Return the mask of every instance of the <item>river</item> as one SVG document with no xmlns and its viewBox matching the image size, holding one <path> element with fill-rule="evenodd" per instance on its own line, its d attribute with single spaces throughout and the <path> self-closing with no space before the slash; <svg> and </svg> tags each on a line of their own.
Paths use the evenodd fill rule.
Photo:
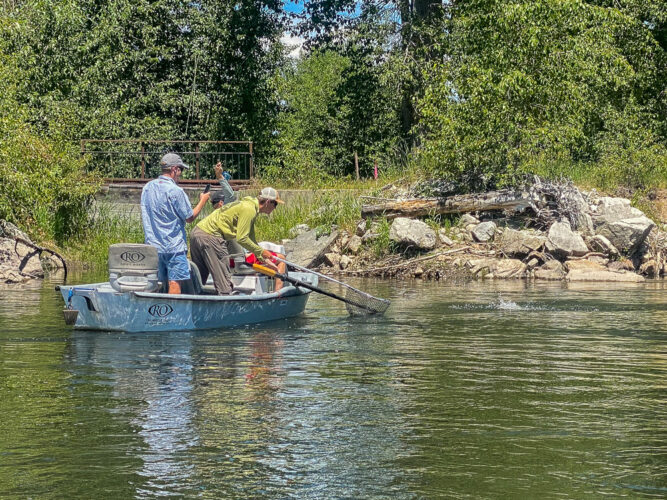
<svg viewBox="0 0 667 500">
<path fill-rule="evenodd" d="M 6 286 L 0 290 L 0 498 L 154 498 L 158 496 L 221 498 L 665 498 L 667 494 L 667 282 L 658 281 L 635 285 L 502 282 L 455 283 L 358 280 L 353 284 L 393 302 L 383 317 L 349 317 L 341 303 L 313 293 L 303 316 L 239 329 L 159 334 L 131 334 L 73 331 L 62 322 L 62 303 L 51 281 L 23 288 Z"/>
</svg>

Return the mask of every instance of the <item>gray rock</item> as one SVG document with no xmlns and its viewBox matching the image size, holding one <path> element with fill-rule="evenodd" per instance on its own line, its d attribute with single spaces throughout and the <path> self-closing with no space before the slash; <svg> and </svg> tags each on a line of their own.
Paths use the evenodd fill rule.
<svg viewBox="0 0 667 500">
<path fill-rule="evenodd" d="M 329 266 L 331 267 L 338 268 L 340 264 L 340 260 L 341 258 L 340 254 L 334 252 L 324 253 L 324 263 Z"/>
<path fill-rule="evenodd" d="M 359 236 L 355 234 L 349 239 L 346 247 L 348 251 L 352 253 L 353 254 L 357 254 L 359 251 L 362 245 L 362 238 Z"/>
<path fill-rule="evenodd" d="M 592 217 L 595 228 L 607 223 L 644 216 L 643 212 L 631 206 L 630 200 L 623 198 L 601 197 L 595 209 Z"/>
<path fill-rule="evenodd" d="M 341 270 L 345 270 L 350 265 L 351 261 L 350 257 L 346 255 L 342 255 L 340 258 L 340 262 L 339 265 Z"/>
<path fill-rule="evenodd" d="M 618 271 L 625 270 L 634 271 L 634 266 L 632 262 L 628 259 L 621 259 L 621 260 L 610 262 L 607 267 L 613 271 Z"/>
<path fill-rule="evenodd" d="M 646 280 L 643 277 L 629 271 L 611 271 L 598 263 L 586 260 L 572 261 L 566 263 L 566 267 L 568 271 L 566 278 L 569 281 L 592 281 L 615 282 L 642 282 Z"/>
<path fill-rule="evenodd" d="M 563 258 L 573 255 L 578 256 L 585 255 L 589 251 L 581 235 L 572 231 L 569 222 L 556 222 L 550 228 L 547 235 L 546 248 L 552 255 Z"/>
<path fill-rule="evenodd" d="M 367 229 L 367 225 L 366 220 L 363 220 L 358 223 L 356 227 L 355 234 L 360 237 L 364 235 L 366 233 Z"/>
<path fill-rule="evenodd" d="M 309 231 L 310 231 L 310 227 L 306 224 L 298 224 L 289 230 L 289 234 L 291 238 L 295 238 L 300 235 Z"/>
<path fill-rule="evenodd" d="M 389 235 L 390 240 L 395 242 L 402 246 L 407 246 L 425 250 L 430 250 L 435 248 L 437 242 L 435 231 L 422 221 L 405 218 L 396 218 L 392 223 Z"/>
<path fill-rule="evenodd" d="M 471 231 L 471 233 L 474 239 L 479 242 L 486 242 L 490 240 L 494 237 L 497 225 L 493 222 L 482 222 L 474 227 Z"/>
<path fill-rule="evenodd" d="M 478 219 L 471 215 L 466 213 L 462 215 L 458 223 L 459 226 L 465 228 L 470 225 L 473 224 L 479 224 L 480 222 Z"/>
<path fill-rule="evenodd" d="M 17 242 L 13 239 L 7 238 L 0 238 L 0 283 L 21 283 L 36 278 L 43 278 L 44 274 L 38 254 L 32 247 Z"/>
<path fill-rule="evenodd" d="M 505 228 L 499 240 L 499 245 L 500 249 L 506 256 L 522 258 L 534 251 L 539 251 L 544 245 L 546 241 L 546 237 L 542 233 L 527 231 L 520 231 L 509 228 Z"/>
<path fill-rule="evenodd" d="M 449 238 L 445 229 L 443 228 L 438 231 L 438 237 L 440 241 L 443 245 L 449 246 L 453 246 L 455 242 L 451 239 Z"/>
<path fill-rule="evenodd" d="M 534 270 L 534 275 L 536 279 L 546 280 L 553 281 L 558 281 L 564 279 L 566 275 L 564 267 L 561 263 L 555 260 L 550 260 L 538 269 Z"/>
<path fill-rule="evenodd" d="M 303 267 L 311 267 L 317 265 L 322 259 L 324 254 L 332 247 L 338 236 L 338 232 L 334 231 L 328 236 L 324 235 L 317 239 L 317 230 L 311 230 L 300 235 L 285 245 L 287 260 Z"/>
<path fill-rule="evenodd" d="M 499 279 L 522 278 L 526 276 L 527 266 L 520 261 L 515 259 L 504 259 L 482 258 L 480 259 L 474 259 L 467 261 L 466 265 L 470 270 L 471 273 L 481 278 L 490 279 Z"/>
<path fill-rule="evenodd" d="M 343 233 L 339 235 L 339 239 L 337 244 L 340 248 L 344 248 L 347 246 L 350 237 L 347 232 L 341 232 Z"/>
<path fill-rule="evenodd" d="M 619 255 L 619 253 L 615 246 L 605 237 L 601 235 L 596 235 L 589 239 L 589 245 L 592 250 L 600 252 L 614 257 Z"/>
<path fill-rule="evenodd" d="M 533 257 L 526 263 L 527 267 L 532 270 L 540 264 L 540 261 L 536 258 Z"/>
<path fill-rule="evenodd" d="M 21 238 L 26 240 L 31 241 L 27 234 L 22 231 L 15 225 L 9 222 L 4 220 L 0 220 L 0 237 L 12 239 L 17 238 Z"/>
<path fill-rule="evenodd" d="M 594 226 L 592 218 L 588 213 L 584 212 L 577 212 L 575 223 L 575 229 L 584 235 L 590 236 L 594 234 Z"/>
<path fill-rule="evenodd" d="M 638 217 L 606 222 L 596 229 L 597 234 L 604 236 L 622 253 L 629 256 L 633 254 L 635 250 L 642 245 L 655 225 L 655 223 L 647 217 L 643 215 Z"/>
</svg>

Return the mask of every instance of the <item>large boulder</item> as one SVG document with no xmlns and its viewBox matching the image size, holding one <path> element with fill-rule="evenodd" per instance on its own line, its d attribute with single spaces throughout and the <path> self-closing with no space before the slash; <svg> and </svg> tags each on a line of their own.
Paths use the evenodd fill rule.
<svg viewBox="0 0 667 500">
<path fill-rule="evenodd" d="M 16 241 L 10 238 L 0 238 L 0 283 L 21 283 L 36 278 L 43 278 L 44 274 L 38 252 L 31 246 Z"/>
<path fill-rule="evenodd" d="M 338 231 L 333 231 L 328 235 L 324 235 L 318 238 L 317 230 L 311 230 L 301 234 L 294 239 L 289 241 L 285 246 L 287 260 L 303 267 L 311 267 L 317 265 L 322 259 L 324 254 L 327 253 L 334 244 L 338 236 Z"/>
<path fill-rule="evenodd" d="M 630 219 L 643 216 L 643 212 L 631 206 L 630 200 L 623 198 L 602 197 L 598 201 L 597 206 L 593 207 L 592 217 L 595 228 L 609 222 L 613 222 L 626 219 Z"/>
<path fill-rule="evenodd" d="M 641 282 L 645 281 L 643 277 L 629 271 L 612 271 L 606 268 L 599 263 L 586 260 L 579 260 L 577 261 L 570 261 L 566 262 L 565 266 L 568 272 L 566 278 L 569 281 L 592 281 L 615 282 Z"/>
<path fill-rule="evenodd" d="M 644 242 L 653 228 L 655 227 L 655 223 L 647 217 L 643 215 L 642 216 L 628 219 L 624 219 L 616 221 L 606 222 L 596 229 L 597 234 L 601 235 L 607 238 L 616 249 L 627 256 L 632 255 Z"/>
<path fill-rule="evenodd" d="M 423 250 L 430 250 L 436 247 L 437 240 L 435 231 L 422 221 L 399 217 L 394 220 L 391 226 L 389 234 L 390 240 L 404 247 L 411 247 Z"/>
<path fill-rule="evenodd" d="M 521 258 L 525 257 L 534 251 L 539 251 L 544 245 L 546 241 L 546 237 L 542 234 L 538 232 L 520 231 L 509 228 L 505 228 L 499 240 L 499 247 L 503 254 L 509 257 L 516 257 Z"/>
<path fill-rule="evenodd" d="M 570 224 L 566 221 L 554 223 L 550 228 L 547 235 L 546 248 L 548 252 L 555 256 L 562 258 L 570 256 L 580 256 L 585 255 L 589 251 L 581 235 L 571 230 Z"/>
<path fill-rule="evenodd" d="M 9 222 L 4 220 L 0 220 L 0 237 L 5 238 L 13 239 L 18 238 L 26 240 L 31 241 L 27 235 L 16 226 Z"/>
<path fill-rule="evenodd" d="M 601 235 L 608 239 L 618 251 L 628 256 L 633 254 L 643 243 L 655 225 L 642 211 L 631 206 L 630 200 L 623 198 L 601 197 L 598 202 L 597 206 L 593 207 L 593 220 L 596 234 Z"/>
<path fill-rule="evenodd" d="M 480 258 L 482 259 L 474 259 L 467 261 L 466 265 L 472 274 L 481 278 L 492 279 L 499 279 L 524 278 L 526 275 L 527 266 L 519 260 L 513 259 Z"/>
</svg>

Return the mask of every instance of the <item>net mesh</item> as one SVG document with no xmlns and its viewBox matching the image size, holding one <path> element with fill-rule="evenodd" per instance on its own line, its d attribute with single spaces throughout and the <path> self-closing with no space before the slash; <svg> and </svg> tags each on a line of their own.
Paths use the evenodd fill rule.
<svg viewBox="0 0 667 500">
<path fill-rule="evenodd" d="M 385 299 L 380 298 L 350 287 L 345 287 L 345 297 L 349 302 L 344 303 L 349 315 L 383 314 L 390 305 L 390 301 Z"/>
<path fill-rule="evenodd" d="M 320 277 L 319 286 L 323 289 L 338 296 L 345 301 L 345 307 L 350 315 L 358 315 L 383 314 L 390 305 L 390 301 L 385 299 L 379 298 L 325 275 L 312 271 Z"/>
</svg>

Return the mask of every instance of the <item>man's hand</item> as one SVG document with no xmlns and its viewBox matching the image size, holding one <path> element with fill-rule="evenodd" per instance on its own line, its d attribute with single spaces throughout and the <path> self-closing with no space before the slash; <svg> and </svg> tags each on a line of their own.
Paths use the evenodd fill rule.
<svg viewBox="0 0 667 500">
<path fill-rule="evenodd" d="M 220 180 L 219 179 L 223 176 L 222 175 L 223 170 L 221 162 L 218 162 L 214 167 L 216 179 Z"/>
<path fill-rule="evenodd" d="M 204 203 L 209 200 L 210 196 L 210 192 L 206 192 L 208 193 L 200 193 L 200 205 L 203 201 Z"/>
<path fill-rule="evenodd" d="M 262 252 L 261 256 L 263 260 L 261 264 L 275 271 L 276 272 L 280 272 L 279 268 L 270 260 L 273 256 L 269 251 L 264 249 Z"/>
</svg>

